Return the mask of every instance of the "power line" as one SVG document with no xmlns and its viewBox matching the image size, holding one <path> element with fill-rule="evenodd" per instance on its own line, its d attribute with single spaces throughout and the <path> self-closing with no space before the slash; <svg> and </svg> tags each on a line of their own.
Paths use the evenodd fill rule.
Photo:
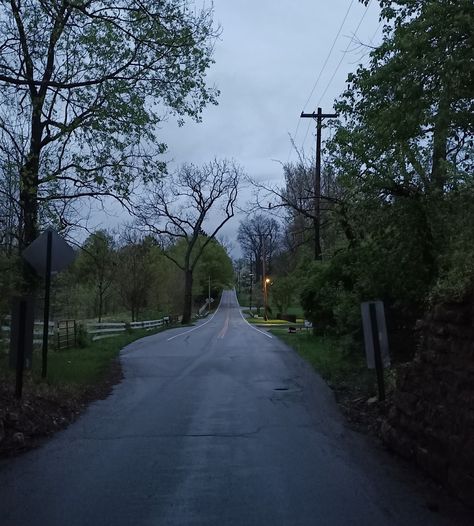
<svg viewBox="0 0 474 526">
<path fill-rule="evenodd" d="M 333 41 L 332 45 L 323 65 L 319 74 L 314 84 L 309 96 L 304 105 L 305 108 L 311 99 L 312 96 L 319 82 L 331 55 L 337 41 L 339 37 L 345 22 L 352 6 L 354 0 L 351 0 L 351 3 L 350 3 L 343 20 L 340 26 L 336 36 Z"/>
<path fill-rule="evenodd" d="M 366 15 L 371 4 L 372 0 L 370 0 L 366 7 L 362 16 L 356 28 L 352 38 L 350 39 L 346 48 L 341 57 L 341 58 L 326 87 L 321 95 L 317 105 L 319 106 L 322 100 L 330 86 L 342 63 L 345 56 L 348 52 L 351 44 L 356 36 L 359 29 Z"/>
<path fill-rule="evenodd" d="M 329 51 L 313 86 L 303 108 L 307 106 L 318 84 L 327 65 L 334 48 L 337 41 L 354 2 L 354 0 L 351 0 L 340 26 Z M 295 140 L 298 132 L 301 120 L 299 118 L 293 139 Z M 290 156 L 293 146 L 291 144 L 287 159 L 288 163 Z"/>
<path fill-rule="evenodd" d="M 335 77 L 346 55 L 349 51 L 349 49 L 353 41 L 356 36 L 372 2 L 372 0 L 370 0 L 367 5 L 357 26 L 353 34 L 352 38 L 350 38 L 346 48 L 343 53 L 333 73 L 320 97 L 317 104 L 318 108 L 320 106 L 321 102 Z M 302 143 L 304 147 L 310 127 L 310 123 L 309 123 Z"/>
</svg>

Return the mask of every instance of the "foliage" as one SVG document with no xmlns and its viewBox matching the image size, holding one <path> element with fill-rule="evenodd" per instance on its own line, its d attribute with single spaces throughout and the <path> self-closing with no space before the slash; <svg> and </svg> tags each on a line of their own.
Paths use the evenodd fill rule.
<svg viewBox="0 0 474 526">
<path fill-rule="evenodd" d="M 214 238 L 204 250 L 196 268 L 195 283 L 195 299 L 208 297 L 209 277 L 211 288 L 211 297 L 216 298 L 220 291 L 224 289 L 231 288 L 233 284 L 234 273 L 231 260 L 224 247 Z"/>
<path fill-rule="evenodd" d="M 307 278 L 301 293 L 301 303 L 304 310 L 305 317 L 312 322 L 316 331 L 321 334 L 334 332 L 339 335 L 358 332 L 359 322 L 359 303 L 357 294 L 351 286 L 352 278 L 349 267 L 345 265 L 346 262 L 341 259 L 328 262 L 313 262 L 307 271 Z"/>
<path fill-rule="evenodd" d="M 469 43 L 474 10 L 471 2 L 405 0 L 392 2 L 381 1 L 385 22 L 383 43 L 371 52 L 369 64 L 358 68 L 348 79 L 348 86 L 335 105 L 341 117 L 334 137 L 327 145 L 339 192 L 333 211 L 340 227 L 332 239 L 332 250 L 326 251 L 326 262 L 309 268 L 301 300 L 308 316 L 323 330 L 357 335 L 359 322 L 358 304 L 364 300 L 383 299 L 392 321 L 392 332 L 413 326 L 431 299 L 461 297 L 473 289 L 473 279 L 471 246 L 474 235 L 472 160 L 472 48 Z"/>
<path fill-rule="evenodd" d="M 94 233 L 86 240 L 82 247 L 82 252 L 77 259 L 76 266 L 76 272 L 85 282 L 90 284 L 95 291 L 96 305 L 95 311 L 99 322 L 101 322 L 104 307 L 104 303 L 113 283 L 116 271 L 117 263 L 116 253 L 114 250 L 114 241 L 111 235 L 102 230 Z"/>
<path fill-rule="evenodd" d="M 131 313 L 131 321 L 137 321 L 140 311 L 144 310 L 151 301 L 150 295 L 150 291 L 154 290 L 156 295 L 156 287 L 153 287 L 154 274 L 152 266 L 154 245 L 153 240 L 149 238 L 141 239 L 136 235 L 132 236 L 128 235 L 126 245 L 122 246 L 117 255 L 117 274 L 118 288 L 123 304 Z"/>
<path fill-rule="evenodd" d="M 286 276 L 276 277 L 272 283 L 271 288 L 271 293 L 270 297 L 272 302 L 276 305 L 279 313 L 286 313 L 296 295 L 297 285 L 297 281 L 296 277 L 289 275 L 291 276 Z"/>
<path fill-rule="evenodd" d="M 19 235 L 22 246 L 29 243 L 37 236 L 37 221 L 42 216 L 55 216 L 62 227 L 70 221 L 64 202 L 74 198 L 112 196 L 125 200 L 137 182 L 154 179 L 165 169 L 162 162 L 151 162 L 166 149 L 156 133 L 158 123 L 170 112 L 181 120 L 186 115 L 199 121 L 202 108 L 209 103 L 216 103 L 217 90 L 206 86 L 205 74 L 212 61 L 213 43 L 218 33 L 212 23 L 212 8 L 193 9 L 178 0 L 153 1 L 149 0 L 108 0 L 43 2 L 38 0 L 0 2 L 0 132 L 0 166 L 13 166 L 16 173 L 15 199 L 19 209 Z"/>
</svg>

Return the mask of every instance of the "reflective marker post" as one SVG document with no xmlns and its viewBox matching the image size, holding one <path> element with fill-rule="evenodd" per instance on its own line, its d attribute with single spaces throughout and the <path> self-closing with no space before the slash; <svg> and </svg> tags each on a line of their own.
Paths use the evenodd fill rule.
<svg viewBox="0 0 474 526">
<path fill-rule="evenodd" d="M 381 401 L 385 400 L 384 371 L 384 367 L 390 367 L 390 361 L 386 326 L 383 302 L 379 301 L 363 302 L 361 308 L 367 364 L 368 368 L 376 370 L 378 389 L 378 399 Z"/>
<path fill-rule="evenodd" d="M 378 390 L 379 394 L 379 401 L 385 400 L 385 395 L 384 376 L 379 337 L 379 332 L 377 320 L 376 306 L 375 303 L 371 303 L 369 307 L 370 311 L 370 317 L 372 332 L 372 337 L 374 353 L 375 368 L 377 377 Z"/>
</svg>

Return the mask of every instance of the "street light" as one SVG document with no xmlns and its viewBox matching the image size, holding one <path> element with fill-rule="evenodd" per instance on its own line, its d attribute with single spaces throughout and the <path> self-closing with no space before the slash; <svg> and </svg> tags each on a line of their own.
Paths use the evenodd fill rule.
<svg viewBox="0 0 474 526">
<path fill-rule="evenodd" d="M 264 320 L 267 321 L 268 321 L 267 309 L 268 307 L 268 301 L 267 294 L 268 294 L 267 290 L 268 286 L 271 282 L 271 279 L 267 277 L 264 280 Z"/>
<path fill-rule="evenodd" d="M 253 278 L 254 274 L 252 273 L 249 274 L 250 282 L 250 294 L 249 301 L 250 305 L 249 306 L 250 313 L 251 315 L 252 307 L 252 294 Z"/>
</svg>

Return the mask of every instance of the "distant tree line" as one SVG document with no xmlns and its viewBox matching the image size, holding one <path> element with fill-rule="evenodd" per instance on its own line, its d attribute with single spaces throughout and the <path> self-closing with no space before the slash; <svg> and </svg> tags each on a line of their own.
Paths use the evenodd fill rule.
<svg viewBox="0 0 474 526">
<path fill-rule="evenodd" d="M 76 250 L 76 260 L 69 268 L 53 278 L 51 320 L 67 319 L 104 321 L 111 320 L 139 321 L 160 318 L 167 315 L 179 316 L 183 313 L 184 282 L 182 272 L 168 257 L 181 258 L 186 252 L 186 243 L 179 241 L 168 247 L 165 254 L 155 237 L 140 234 L 136 229 L 130 228 L 118 234 L 103 230 L 99 230 L 90 235 Z M 232 263 L 225 250 L 217 240 L 212 239 L 207 244 L 195 269 L 192 296 L 193 311 L 204 305 L 208 295 L 209 279 L 211 288 L 211 296 L 217 300 L 222 289 L 231 285 L 233 281 Z M 0 316 L 6 315 L 9 311 L 8 301 L 3 301 Z M 0 277 L 0 287 L 4 290 L 9 286 L 3 273 Z M 202 244 L 208 239 L 201 235 L 197 243 Z M 41 301 L 37 310 L 41 313 Z"/>
</svg>

